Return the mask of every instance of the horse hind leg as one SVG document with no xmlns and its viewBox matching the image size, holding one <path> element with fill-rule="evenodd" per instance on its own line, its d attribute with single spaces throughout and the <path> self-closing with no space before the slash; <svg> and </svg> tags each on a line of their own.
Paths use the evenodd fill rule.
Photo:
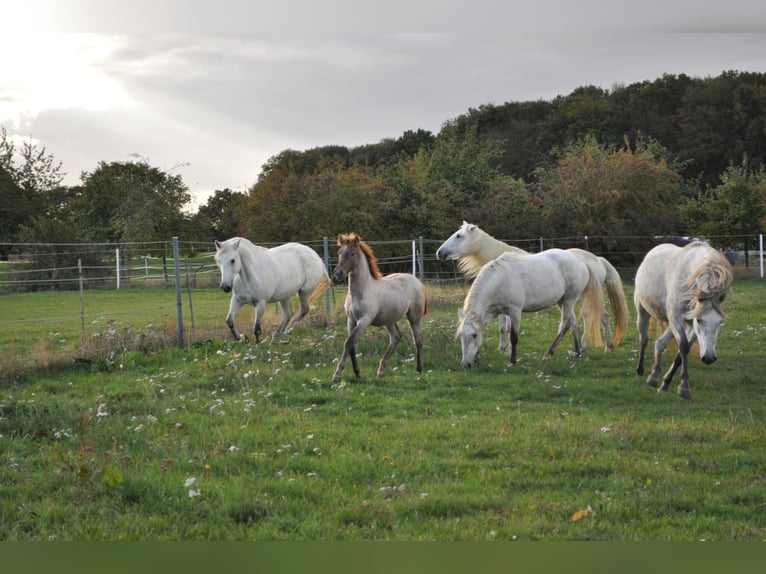
<svg viewBox="0 0 766 574">
<path fill-rule="evenodd" d="M 286 327 L 284 331 L 288 334 L 292 332 L 298 322 L 302 320 L 306 316 L 309 311 L 310 307 L 309 300 L 310 293 L 302 294 L 304 293 L 299 293 L 299 297 L 300 305 L 299 311 L 292 317 L 292 319 Z"/>
<path fill-rule="evenodd" d="M 281 308 L 281 321 L 277 328 L 272 335 L 272 340 L 276 339 L 284 333 L 287 326 L 293 314 L 290 298 L 280 301 L 279 304 Z"/>
<path fill-rule="evenodd" d="M 604 349 L 606 353 L 614 348 L 611 329 L 610 318 L 608 313 L 605 309 L 602 314 L 601 321 L 601 325 L 603 329 L 604 333 Z"/>
<path fill-rule="evenodd" d="M 550 360 L 561 340 L 571 327 L 574 337 L 575 353 L 579 358 L 582 353 L 580 345 L 579 327 L 572 308 L 566 308 L 562 307 L 562 314 L 558 332 L 554 340 L 542 360 Z"/>
<path fill-rule="evenodd" d="M 380 361 L 377 374 L 380 377 L 384 376 L 387 364 L 394 352 L 398 344 L 402 337 L 401 332 L 397 324 L 395 322 L 385 326 L 389 333 L 390 341 L 387 349 Z"/>
<path fill-rule="evenodd" d="M 648 343 L 648 335 L 650 320 L 650 315 L 642 309 L 638 309 L 637 328 L 639 339 L 639 356 L 636 371 L 637 375 L 644 375 L 644 368 L 645 356 Z"/>
<path fill-rule="evenodd" d="M 419 321 L 410 321 L 410 325 L 416 350 L 416 371 L 419 377 L 422 373 L 422 356 L 423 338 L 421 326 Z"/>
</svg>

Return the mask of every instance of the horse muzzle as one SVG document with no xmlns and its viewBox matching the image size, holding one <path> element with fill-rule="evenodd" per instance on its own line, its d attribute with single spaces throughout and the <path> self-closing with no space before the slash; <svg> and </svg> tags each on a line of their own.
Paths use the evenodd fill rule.
<svg viewBox="0 0 766 574">
<path fill-rule="evenodd" d="M 340 268 L 335 268 L 333 273 L 333 277 L 335 281 L 335 282 L 340 283 L 345 282 L 346 276 L 346 274 L 344 270 Z"/>
<path fill-rule="evenodd" d="M 450 255 L 447 251 L 440 248 L 436 252 L 436 256 L 438 260 L 443 261 L 450 259 Z"/>
<path fill-rule="evenodd" d="M 231 285 L 227 284 L 221 284 L 220 287 L 220 289 L 226 293 L 230 293 L 232 290 L 232 289 Z"/>
<path fill-rule="evenodd" d="M 701 358 L 704 364 L 708 365 L 712 364 L 717 361 L 717 357 L 715 354 L 709 355 L 705 354 Z"/>
</svg>

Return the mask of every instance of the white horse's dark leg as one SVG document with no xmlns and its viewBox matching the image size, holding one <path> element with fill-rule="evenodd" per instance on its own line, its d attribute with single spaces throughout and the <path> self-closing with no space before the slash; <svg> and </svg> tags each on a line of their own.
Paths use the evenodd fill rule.
<svg viewBox="0 0 766 574">
<path fill-rule="evenodd" d="M 644 309 L 639 307 L 637 321 L 637 329 L 639 337 L 639 357 L 636 372 L 639 376 L 644 374 L 644 364 L 646 351 L 648 343 L 648 334 L 650 319 L 650 315 L 643 310 Z"/>
<path fill-rule="evenodd" d="M 671 327 L 668 327 L 656 341 L 654 347 L 654 361 L 649 375 L 647 379 L 646 384 L 653 387 L 659 387 L 657 392 L 663 392 L 667 391 L 667 386 L 663 387 L 659 385 L 659 379 L 661 371 L 661 363 L 664 352 L 671 337 L 673 337 L 673 331 Z"/>
<path fill-rule="evenodd" d="M 285 329 L 285 333 L 290 333 L 294 328 L 298 322 L 302 320 L 306 315 L 310 308 L 309 301 L 310 293 L 299 292 L 299 296 L 300 306 L 298 313 L 294 315 L 292 319 Z"/>
<path fill-rule="evenodd" d="M 579 327 L 579 323 L 576 317 L 573 312 L 570 322 L 570 327 L 572 331 L 574 341 L 575 353 L 576 357 L 582 357 L 583 352 L 585 348 L 585 345 L 582 345 L 582 341 L 586 339 L 584 332 L 581 338 Z"/>
<path fill-rule="evenodd" d="M 560 306 L 561 310 L 561 319 L 557 335 L 542 360 L 549 360 L 563 337 L 570 328 L 574 321 L 576 325 L 576 318 L 573 311 L 573 306 Z M 579 357 L 581 353 L 579 343 L 579 337 L 575 337 L 575 352 Z"/>
<path fill-rule="evenodd" d="M 681 366 L 683 362 L 682 354 L 679 351 L 674 358 L 669 369 L 665 375 L 664 375 L 662 384 L 658 390 L 658 392 L 667 392 L 669 388 L 669 385 L 679 366 Z"/>
<path fill-rule="evenodd" d="M 258 301 L 255 307 L 256 311 L 255 316 L 253 332 L 255 339 L 256 344 L 259 344 L 260 340 L 262 318 L 264 314 L 266 305 L 266 301 Z"/>
<path fill-rule="evenodd" d="M 613 349 L 611 328 L 610 322 L 610 318 L 608 313 L 605 309 L 602 314 L 601 323 L 604 332 L 605 350 L 606 351 Z M 585 338 L 584 334 L 582 338 Z"/>
<path fill-rule="evenodd" d="M 381 378 L 385 373 L 386 367 L 389 360 L 393 354 L 402 337 L 401 332 L 397 324 L 395 322 L 385 327 L 389 333 L 389 339 L 390 337 L 389 345 L 386 351 L 380 361 L 377 374 Z"/>
<path fill-rule="evenodd" d="M 515 324 L 511 324 L 510 329 L 510 356 L 508 365 L 511 366 L 515 365 L 517 362 L 517 347 L 519 339 L 519 328 Z"/>
<path fill-rule="evenodd" d="M 272 335 L 272 340 L 273 340 L 280 336 L 285 330 L 287 325 L 293 314 L 291 304 L 290 298 L 288 298 L 279 302 L 282 317 L 280 323 Z"/>
<path fill-rule="evenodd" d="M 681 381 L 677 388 L 677 393 L 679 397 L 688 399 L 692 398 L 689 385 L 688 366 L 688 356 L 695 337 L 688 337 L 686 333 L 682 329 L 679 344 L 679 350 L 673 366 L 666 376 L 667 381 L 663 381 L 663 385 L 666 389 L 680 361 L 681 369 Z"/>
<path fill-rule="evenodd" d="M 233 295 L 230 300 L 230 304 L 228 313 L 225 321 L 231 333 L 235 340 L 240 341 L 246 340 L 237 330 L 235 326 L 235 318 L 238 312 L 241 307 L 239 300 Z"/>
</svg>

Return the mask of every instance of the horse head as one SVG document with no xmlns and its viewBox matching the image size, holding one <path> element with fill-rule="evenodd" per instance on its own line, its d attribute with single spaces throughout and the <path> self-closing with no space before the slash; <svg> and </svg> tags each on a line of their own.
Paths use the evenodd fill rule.
<svg viewBox="0 0 766 574">
<path fill-rule="evenodd" d="M 483 329 L 488 321 L 474 312 L 465 312 L 462 308 L 458 308 L 458 325 L 455 337 L 461 340 L 462 358 L 461 363 L 464 368 L 470 368 L 479 362 L 479 353 L 483 340 Z"/>
<path fill-rule="evenodd" d="M 334 270 L 333 275 L 334 280 L 339 283 L 345 282 L 347 275 L 355 269 L 358 264 L 359 254 L 359 245 L 361 238 L 355 233 L 349 234 L 339 234 L 337 239 L 339 248 L 338 253 L 339 260 Z"/>
<path fill-rule="evenodd" d="M 436 254 L 437 259 L 443 261 L 457 259 L 469 252 L 467 248 L 471 241 L 477 228 L 476 225 L 463 221 L 462 226 L 454 233 L 437 249 Z"/>
<path fill-rule="evenodd" d="M 239 273 L 241 268 L 241 261 L 237 251 L 240 242 L 238 237 L 224 242 L 215 241 L 216 251 L 215 260 L 221 272 L 221 280 L 220 287 L 226 294 L 232 291 L 234 279 Z"/>
<path fill-rule="evenodd" d="M 700 357 L 705 364 L 711 364 L 717 360 L 716 343 L 720 328 L 726 316 L 722 308 L 727 292 L 733 281 L 733 272 L 730 265 L 722 256 L 715 252 L 716 258 L 708 261 L 690 276 L 685 285 L 686 289 L 685 294 L 688 300 L 688 312 L 687 316 L 692 322 L 694 335 L 698 342 Z"/>
<path fill-rule="evenodd" d="M 709 298 L 696 300 L 691 310 L 692 324 L 694 335 L 698 342 L 700 358 L 706 364 L 712 364 L 717 360 L 716 345 L 718 335 L 725 316 L 721 308 L 721 304 L 725 298 L 725 294 L 717 294 Z"/>
</svg>

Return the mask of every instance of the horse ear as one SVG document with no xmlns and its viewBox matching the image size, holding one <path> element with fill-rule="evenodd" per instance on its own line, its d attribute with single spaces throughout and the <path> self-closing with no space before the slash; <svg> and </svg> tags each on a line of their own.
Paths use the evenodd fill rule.
<svg viewBox="0 0 766 574">
<path fill-rule="evenodd" d="M 214 243 L 217 250 L 220 250 L 221 246 L 221 243 L 217 240 L 215 240 Z"/>
<path fill-rule="evenodd" d="M 358 234 L 354 234 L 353 239 L 353 241 L 354 245 L 358 245 L 361 239 L 361 238 Z"/>
<path fill-rule="evenodd" d="M 484 325 L 486 326 L 488 324 L 493 320 L 496 315 L 496 314 L 485 312 L 482 316 L 482 320 Z"/>
<path fill-rule="evenodd" d="M 237 250 L 240 243 L 240 239 L 238 236 L 232 243 L 232 248 L 235 250 Z"/>
</svg>

